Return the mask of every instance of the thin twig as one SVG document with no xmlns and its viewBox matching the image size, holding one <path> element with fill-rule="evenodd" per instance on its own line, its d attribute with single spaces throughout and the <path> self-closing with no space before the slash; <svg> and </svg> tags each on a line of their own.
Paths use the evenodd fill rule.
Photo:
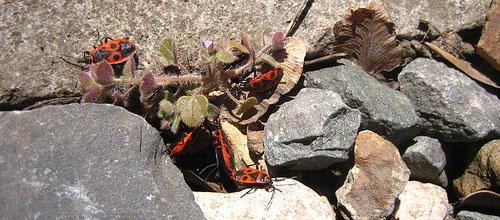
<svg viewBox="0 0 500 220">
<path fill-rule="evenodd" d="M 286 32 L 286 36 L 289 37 L 294 35 L 294 34 L 298 29 L 300 25 L 304 19 L 312 5 L 314 1 L 315 0 L 304 0 L 304 1 L 300 8 L 295 15 L 292 21 L 288 27 Z"/>
<path fill-rule="evenodd" d="M 304 66 L 308 66 L 313 65 L 327 61 L 334 60 L 336 60 L 347 56 L 347 53 L 334 53 L 336 54 L 332 54 L 317 58 L 312 60 L 308 60 L 304 62 Z"/>
</svg>

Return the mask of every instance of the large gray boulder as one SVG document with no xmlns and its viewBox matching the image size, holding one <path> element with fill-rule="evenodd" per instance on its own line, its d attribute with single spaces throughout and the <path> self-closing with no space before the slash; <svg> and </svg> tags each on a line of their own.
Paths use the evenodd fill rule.
<svg viewBox="0 0 500 220">
<path fill-rule="evenodd" d="M 62 55 L 74 57 L 80 56 L 84 50 L 91 49 L 96 39 L 96 29 L 115 37 L 128 36 L 138 44 L 140 60 L 154 71 L 159 69 L 157 65 L 160 55 L 157 48 L 162 39 L 166 36 L 174 37 L 181 52 L 180 57 L 181 61 L 189 59 L 193 65 L 198 57 L 198 42 L 202 39 L 215 39 L 219 44 L 223 40 L 238 37 L 240 31 L 246 31 L 260 43 L 260 37 L 273 31 L 285 30 L 293 18 L 301 3 L 289 0 L 276 2 L 255 0 L 234 2 L 218 0 L 208 2 L 200 0 L 183 1 L 179 0 L 165 1 L 101 1 L 97 0 L 71 1 L 47 0 L 49 1 L 13 1 L 3 2 L 0 18 L 1 51 L 0 76 L 0 109 L 18 109 L 32 104 L 38 100 L 67 96 L 76 96 L 79 92 L 75 85 L 78 69 L 65 63 L 58 57 Z M 415 1 L 383 0 L 388 12 L 394 20 L 398 36 L 412 36 L 425 34 L 417 29 L 420 19 L 425 20 L 441 31 L 469 29 L 482 25 L 491 0 L 476 1 L 472 0 L 461 1 L 447 0 L 437 1 L 431 0 Z M 331 41 L 331 35 L 329 31 L 350 7 L 360 4 L 366 5 L 369 0 L 348 0 L 328 1 L 314 1 L 295 36 L 304 39 L 309 46 L 308 53 L 324 53 Z"/>
<path fill-rule="evenodd" d="M 494 95 L 487 92 L 486 90 L 464 74 L 437 61 L 423 58 L 418 58 L 406 66 L 399 75 L 399 79 L 402 92 L 411 100 L 420 116 L 425 119 L 422 125 L 428 134 L 450 142 L 471 142 L 486 139 L 494 138 L 500 136 L 500 100 Z"/>
<path fill-rule="evenodd" d="M 194 200 L 194 196 L 183 180 L 182 174 L 163 154 L 165 147 L 158 131 L 149 125 L 140 117 L 116 106 L 89 104 L 84 105 L 73 104 L 65 106 L 47 107 L 31 111 L 0 112 L 0 186 L 0 212 L 5 219 L 112 219 L 116 218 L 133 219 L 204 219 L 203 214 Z"/>
<path fill-rule="evenodd" d="M 272 166 L 286 166 L 298 170 L 313 170 L 325 168 L 337 162 L 346 161 L 349 157 L 349 153 L 352 149 L 361 118 L 360 113 L 356 110 L 349 107 L 343 103 L 339 95 L 331 91 L 316 89 L 304 88 L 297 95 L 294 100 L 284 103 L 279 110 L 270 116 L 264 129 L 264 145 L 267 161 Z"/>
<path fill-rule="evenodd" d="M 411 102 L 405 95 L 380 83 L 372 77 L 357 65 L 347 60 L 340 60 L 341 65 L 306 73 L 306 87 L 325 89 L 332 91 L 341 95 L 345 103 L 352 108 L 358 109 L 362 114 L 362 118 L 361 129 L 373 131 L 386 137 L 392 142 L 398 144 L 410 140 L 418 134 L 419 130 L 417 126 L 419 119 Z"/>
</svg>

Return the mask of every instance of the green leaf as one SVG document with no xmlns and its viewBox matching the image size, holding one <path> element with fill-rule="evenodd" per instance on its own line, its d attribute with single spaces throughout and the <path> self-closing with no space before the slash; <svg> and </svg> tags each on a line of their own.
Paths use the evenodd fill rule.
<svg viewBox="0 0 500 220">
<path fill-rule="evenodd" d="M 188 126 L 194 128 L 200 126 L 203 122 L 208 113 L 208 100 L 205 96 L 201 95 L 193 95 L 191 96 L 183 96 L 178 99 L 176 103 L 176 108 L 180 115 L 182 122 Z"/>
<path fill-rule="evenodd" d="M 174 113 L 175 111 L 175 106 L 169 101 L 164 99 L 160 101 L 159 105 L 159 109 L 158 116 L 161 118 L 165 118 L 163 117 L 168 116 Z"/>
<path fill-rule="evenodd" d="M 256 97 L 250 97 L 236 107 L 236 114 L 241 114 L 245 112 L 249 109 L 253 107 L 253 106 L 258 104 L 258 99 L 257 101 Z"/>
<path fill-rule="evenodd" d="M 280 66 L 279 62 L 277 61 L 271 56 L 267 54 L 263 54 L 260 58 L 267 63 L 274 67 L 275 67 L 275 68 Z"/>
<path fill-rule="evenodd" d="M 135 78 L 136 63 L 134 58 L 133 57 L 127 60 L 129 61 L 126 62 L 122 72 L 123 75 L 121 76 L 124 78 Z"/>
<path fill-rule="evenodd" d="M 227 64 L 235 62 L 238 58 L 232 54 L 226 51 L 218 51 L 216 54 L 216 58 L 220 61 Z"/>
<path fill-rule="evenodd" d="M 175 63 L 177 62 L 175 54 L 175 44 L 172 38 L 166 37 L 161 43 L 159 49 L 160 51 L 166 59 Z"/>
<path fill-rule="evenodd" d="M 247 48 L 241 44 L 233 40 L 231 40 L 227 42 L 227 48 L 231 50 L 235 50 L 241 53 L 249 54 L 249 52 Z"/>
<path fill-rule="evenodd" d="M 181 120 L 181 117 L 177 114 L 175 114 L 172 119 L 170 127 L 170 129 L 172 132 L 172 133 L 176 134 L 179 128 Z"/>
<path fill-rule="evenodd" d="M 215 120 L 215 119 L 220 113 L 220 109 L 216 106 L 210 103 L 208 105 L 208 111 L 207 118 L 212 119 L 210 120 Z"/>
</svg>

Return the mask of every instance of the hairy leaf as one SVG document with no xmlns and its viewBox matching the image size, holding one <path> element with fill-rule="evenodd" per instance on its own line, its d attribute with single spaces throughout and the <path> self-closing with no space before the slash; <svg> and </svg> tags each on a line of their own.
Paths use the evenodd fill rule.
<svg viewBox="0 0 500 220">
<path fill-rule="evenodd" d="M 250 97 L 237 106 L 236 110 L 235 110 L 237 115 L 239 115 L 245 112 L 249 109 L 253 107 L 254 105 L 258 104 L 258 101 L 256 97 Z"/>
<path fill-rule="evenodd" d="M 233 40 L 231 40 L 227 42 L 227 48 L 230 50 L 235 50 L 241 53 L 249 54 L 249 52 L 247 48 L 241 44 Z"/>
<path fill-rule="evenodd" d="M 114 71 L 112 67 L 107 61 L 104 61 L 96 65 L 95 73 L 97 78 L 96 80 L 97 82 L 98 83 L 102 85 L 108 85 L 112 83 L 114 79 Z"/>
<path fill-rule="evenodd" d="M 100 85 L 96 83 L 94 83 L 94 84 L 90 86 L 82 98 L 82 103 L 91 102 L 99 102 L 99 98 L 101 97 L 104 90 L 103 86 Z"/>
<path fill-rule="evenodd" d="M 260 58 L 267 63 L 274 67 L 279 67 L 280 65 L 278 61 L 277 61 L 271 56 L 267 54 L 263 54 Z"/>
<path fill-rule="evenodd" d="M 85 91 L 89 91 L 90 87 L 95 84 L 96 84 L 95 80 L 91 77 L 89 72 L 81 72 L 78 78 L 78 80 L 82 89 Z"/>
<path fill-rule="evenodd" d="M 122 72 L 123 73 L 123 77 L 128 78 L 135 78 L 135 76 L 136 64 L 135 59 L 131 58 L 130 60 L 129 58 L 127 62 L 126 62 Z"/>
<path fill-rule="evenodd" d="M 164 99 L 160 101 L 159 106 L 159 110 L 158 114 L 159 118 L 163 118 L 166 116 L 168 116 L 175 112 L 175 108 L 173 104 L 169 101 L 165 99 Z"/>
<path fill-rule="evenodd" d="M 207 118 L 211 119 L 209 120 L 214 120 L 218 117 L 220 113 L 220 109 L 216 106 L 210 103 L 208 103 L 208 109 Z"/>
<path fill-rule="evenodd" d="M 346 18 L 336 23 L 334 27 L 335 41 L 335 45 L 338 51 L 336 52 L 344 52 L 357 61 L 355 62 L 371 75 L 378 74 L 383 71 L 390 71 L 397 67 L 401 64 L 402 50 L 399 44 L 394 33 L 394 25 L 391 21 L 381 2 L 375 1 L 370 4 L 367 8 L 360 8 L 349 13 Z"/>
<path fill-rule="evenodd" d="M 248 33 L 244 32 L 241 32 L 241 40 L 244 47 L 246 47 L 249 52 L 249 54 L 253 56 L 254 52 L 255 53 L 252 45 L 252 41 Z"/>
<path fill-rule="evenodd" d="M 430 43 L 425 42 L 425 46 L 426 45 L 441 56 L 450 62 L 454 65 L 459 69 L 470 77 L 480 82 L 485 84 L 496 88 L 500 88 L 495 82 L 491 80 L 483 74 L 471 66 L 471 64 L 466 61 L 457 58 L 451 54 L 434 45 Z"/>
<path fill-rule="evenodd" d="M 161 43 L 159 49 L 160 51 L 166 59 L 175 63 L 177 63 L 176 54 L 175 49 L 176 51 L 175 44 L 172 38 L 166 37 Z"/>
<path fill-rule="evenodd" d="M 235 62 L 238 58 L 232 54 L 226 51 L 218 51 L 216 54 L 216 58 L 220 61 L 227 64 Z"/>
<path fill-rule="evenodd" d="M 143 75 L 143 81 L 140 85 L 139 89 L 141 97 L 141 100 L 145 100 L 145 98 L 153 93 L 156 85 L 155 76 L 150 72 L 148 72 Z"/>
<path fill-rule="evenodd" d="M 183 96 L 178 99 L 176 103 L 176 108 L 180 115 L 182 122 L 188 126 L 194 128 L 200 126 L 203 122 L 208 113 L 208 100 L 205 96 L 201 95 L 193 95 L 191 96 Z"/>
<path fill-rule="evenodd" d="M 180 125 L 181 119 L 181 118 L 178 114 L 174 114 L 172 117 L 170 125 L 170 129 L 172 133 L 176 134 L 178 130 Z"/>
</svg>

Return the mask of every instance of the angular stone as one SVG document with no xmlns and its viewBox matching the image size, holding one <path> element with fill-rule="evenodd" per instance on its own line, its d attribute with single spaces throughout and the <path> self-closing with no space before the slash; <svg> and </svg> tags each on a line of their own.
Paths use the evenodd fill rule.
<svg viewBox="0 0 500 220">
<path fill-rule="evenodd" d="M 403 190 L 409 179 L 410 173 L 400 156 L 397 148 L 391 143 L 372 131 L 365 130 L 359 133 L 355 143 L 354 154 L 354 166 L 350 171 L 343 186 L 336 191 L 336 195 L 338 200 L 338 206 L 345 216 L 354 219 L 384 219 L 393 212 L 396 199 Z"/>
<path fill-rule="evenodd" d="M 418 117 L 413 106 L 408 98 L 400 92 L 383 85 L 377 81 L 357 65 L 347 60 L 339 60 L 343 65 L 323 69 L 316 71 L 305 73 L 306 83 L 306 87 L 326 89 L 340 94 L 348 106 L 358 109 L 362 114 L 362 122 L 361 129 L 371 130 L 377 133 L 385 136 L 394 143 L 400 143 L 409 140 L 417 135 L 419 131 L 417 127 Z"/>
<path fill-rule="evenodd" d="M 399 206 L 396 212 L 396 219 L 445 219 L 451 206 L 449 205 L 446 191 L 442 187 L 427 183 L 422 183 L 415 181 L 409 181 L 406 185 L 403 191 L 398 198 L 400 201 Z"/>
<path fill-rule="evenodd" d="M 444 166 L 446 165 L 446 161 L 445 154 L 441 147 L 441 145 L 438 140 L 428 137 L 423 136 L 419 136 L 414 138 L 415 144 L 408 147 L 402 157 L 411 172 L 411 178 L 422 182 L 428 182 L 436 184 L 445 187 L 447 186 L 447 181 L 445 178 L 445 182 L 441 182 Z"/>
<path fill-rule="evenodd" d="M 489 93 L 475 82 L 459 71 L 448 67 L 444 64 L 431 59 L 418 58 L 406 66 L 399 75 L 399 81 L 401 86 L 401 90 L 413 103 L 420 117 L 425 119 L 422 125 L 429 136 L 436 136 L 441 139 L 450 142 L 471 142 L 500 136 L 500 100 L 495 96 Z"/>
<path fill-rule="evenodd" d="M 499 216 L 484 214 L 477 212 L 468 211 L 462 210 L 464 211 L 461 211 L 457 214 L 455 219 L 458 220 L 500 220 L 500 218 Z"/>
<path fill-rule="evenodd" d="M 171 163 L 169 158 L 161 155 L 166 149 L 158 131 L 149 125 L 144 119 L 121 108 L 109 105 L 86 104 L 86 105 L 71 104 L 71 105 L 47 107 L 31 111 L 0 112 L 0 119 L 0 201 L 0 212 L 4 219 L 111 219 L 120 218 L 143 219 L 203 219 L 204 217 L 191 192 L 178 169 Z"/>
<path fill-rule="evenodd" d="M 454 186 L 460 196 L 465 196 L 478 190 L 492 188 L 496 188 L 500 187 L 500 139 L 491 141 L 486 144 L 481 148 L 467 168 L 462 176 L 457 179 L 453 181 Z"/>
<path fill-rule="evenodd" d="M 194 192 L 196 201 L 200 206 L 203 212 L 208 219 L 330 219 L 335 220 L 335 213 L 327 199 L 319 196 L 316 192 L 299 182 L 292 179 L 286 179 L 273 184 L 279 191 L 275 190 L 274 198 L 272 198 L 272 193 L 263 189 L 258 189 L 254 192 L 243 195 L 249 190 L 244 190 L 233 193 Z M 272 199 L 269 206 L 270 199 Z"/>
<path fill-rule="evenodd" d="M 303 88 L 293 100 L 285 103 L 280 107 L 278 111 L 271 115 L 266 123 L 264 131 L 264 142 L 265 152 L 268 163 L 272 166 L 287 166 L 292 169 L 301 170 L 312 170 L 326 168 L 334 163 L 347 160 L 351 151 L 361 118 L 360 114 L 357 110 L 353 110 L 343 103 L 339 95 L 330 91 L 317 89 Z"/>
<path fill-rule="evenodd" d="M 496 70 L 500 71 L 500 35 L 498 31 L 500 28 L 500 2 L 494 1 L 491 7 L 488 12 L 487 16 L 487 20 L 483 29 L 481 37 L 477 45 L 477 53 L 483 58 L 491 64 Z"/>
<path fill-rule="evenodd" d="M 192 66 L 198 58 L 199 42 L 203 39 L 214 39 L 219 46 L 224 44 L 223 40 L 239 37 L 239 31 L 249 32 L 255 42 L 261 42 L 261 36 L 269 36 L 271 31 L 285 31 L 300 6 L 300 2 L 288 0 L 278 2 L 262 1 L 228 2 L 224 0 L 214 0 L 209 3 L 200 0 L 155 2 L 142 0 L 132 1 L 123 1 L 118 4 L 98 0 L 62 2 L 55 0 L 33 2 L 27 1 L 10 1 L 5 3 L 0 14 L 0 34 L 4 40 L 0 46 L 1 55 L 0 69 L 4 71 L 0 75 L 0 109 L 18 109 L 32 104 L 38 100 L 56 97 L 77 95 L 80 91 L 75 85 L 77 74 L 80 70 L 62 61 L 59 56 L 68 56 L 74 60 L 85 50 L 91 49 L 96 39 L 96 29 L 117 38 L 127 36 L 136 42 L 139 46 L 138 54 L 142 64 L 147 64 L 153 70 L 160 70 L 159 62 L 161 55 L 157 49 L 159 44 L 166 35 L 176 38 L 180 60 L 186 64 L 186 58 Z M 441 31 L 469 29 L 482 25 L 491 0 L 477 2 L 472 0 L 460 1 L 449 0 L 437 1 L 432 0 L 414 1 L 384 0 L 388 13 L 393 17 L 398 35 L 411 36 L 424 34 L 417 27 L 420 19 L 426 20 Z M 370 0 L 340 0 L 333 3 L 329 1 L 315 1 L 294 36 L 305 40 L 311 51 L 325 51 L 319 41 L 325 37 L 326 29 L 330 29 L 345 13 L 350 7 L 360 3 L 366 3 Z M 326 42 L 325 47 L 332 42 Z"/>
</svg>

